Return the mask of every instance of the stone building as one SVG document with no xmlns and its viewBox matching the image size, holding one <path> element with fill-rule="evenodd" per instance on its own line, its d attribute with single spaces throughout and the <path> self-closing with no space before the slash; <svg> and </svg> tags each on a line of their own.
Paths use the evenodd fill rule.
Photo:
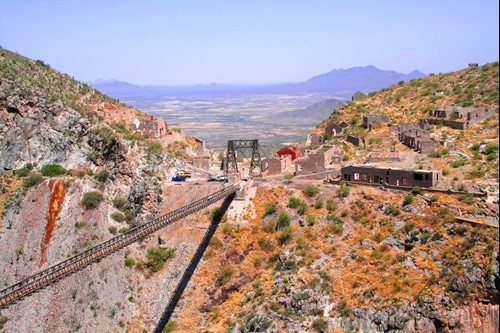
<svg viewBox="0 0 500 333">
<path fill-rule="evenodd" d="M 299 175 L 320 172 L 325 170 L 328 167 L 332 165 L 339 164 L 341 160 L 340 154 L 335 148 L 331 148 L 327 150 L 324 148 L 313 152 L 295 161 L 295 174 Z"/>
<path fill-rule="evenodd" d="M 372 125 L 386 123 L 390 121 L 390 120 L 389 116 L 385 115 L 375 115 L 371 114 L 373 115 L 363 115 L 363 126 L 366 128 L 371 128 Z"/>
<path fill-rule="evenodd" d="M 134 109 L 105 109 L 101 111 L 96 112 L 98 113 L 97 114 L 103 117 L 105 121 L 109 123 L 112 122 L 118 122 L 123 121 L 128 123 L 129 122 L 133 120 L 136 116 L 136 110 Z"/>
<path fill-rule="evenodd" d="M 339 124 L 332 122 L 330 122 L 326 125 L 325 130 L 325 135 L 329 135 L 331 137 L 335 137 L 342 136 L 344 129 L 348 126 L 343 127 Z M 345 122 L 341 124 L 345 124 L 348 125 Z"/>
<path fill-rule="evenodd" d="M 274 157 L 264 158 L 262 161 L 262 171 L 268 175 L 273 175 L 283 173 L 291 164 L 292 158 L 291 160 L 291 155 L 285 155 L 282 157 Z"/>
<path fill-rule="evenodd" d="M 315 129 L 315 130 L 310 131 L 308 134 L 306 142 L 306 146 L 319 146 L 323 144 L 323 138 L 322 134 Z"/>
<path fill-rule="evenodd" d="M 365 139 L 363 138 L 350 135 L 347 136 L 347 141 L 351 143 L 356 146 L 365 146 Z"/>
<path fill-rule="evenodd" d="M 167 125 L 165 121 L 161 118 L 156 118 L 151 116 L 148 118 L 135 118 L 132 122 L 131 126 L 131 130 L 137 134 L 148 135 L 154 138 L 158 138 L 164 136 L 167 132 Z"/>
<path fill-rule="evenodd" d="M 437 185 L 441 176 L 440 171 L 432 170 L 407 169 L 375 167 L 369 166 L 362 166 L 352 165 L 341 168 L 341 175 L 342 180 L 350 182 L 370 183 L 379 184 L 385 184 L 395 186 L 413 187 L 418 186 L 426 188 L 438 186 Z"/>
</svg>

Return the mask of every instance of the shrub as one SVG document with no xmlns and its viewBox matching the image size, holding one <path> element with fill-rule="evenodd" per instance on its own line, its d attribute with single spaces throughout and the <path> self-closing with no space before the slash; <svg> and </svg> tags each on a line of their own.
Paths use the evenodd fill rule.
<svg viewBox="0 0 500 333">
<path fill-rule="evenodd" d="M 98 207 L 98 206 L 103 200 L 104 199 L 102 193 L 101 193 L 97 191 L 88 191 L 90 192 L 85 192 L 81 200 L 81 202 L 85 209 L 92 209 Z"/>
<path fill-rule="evenodd" d="M 41 171 L 42 175 L 47 177 L 56 176 L 62 175 L 67 173 L 67 170 L 62 167 L 62 166 L 55 164 L 47 164 L 49 165 L 44 165 L 41 169 Z"/>
<path fill-rule="evenodd" d="M 95 176 L 96 179 L 100 182 L 104 183 L 110 177 L 110 173 L 107 170 L 103 169 L 104 170 L 100 170 Z"/>
<path fill-rule="evenodd" d="M 411 193 L 415 195 L 423 193 L 422 192 L 422 190 L 420 186 L 415 186 L 411 191 Z"/>
<path fill-rule="evenodd" d="M 341 198 L 345 198 L 349 195 L 350 191 L 348 187 L 345 183 L 342 183 L 337 191 L 338 196 Z"/>
<path fill-rule="evenodd" d="M 152 155 L 158 155 L 162 153 L 163 149 L 163 148 L 160 142 L 159 141 L 155 141 L 147 144 L 147 148 L 146 151 L 148 155 L 154 154 Z"/>
<path fill-rule="evenodd" d="M 457 168 L 462 166 L 465 165 L 466 161 L 465 159 L 459 159 L 457 160 L 456 160 L 452 162 L 451 161 L 451 165 L 453 168 Z"/>
<path fill-rule="evenodd" d="M 328 212 L 332 212 L 336 210 L 337 209 L 337 205 L 334 201 L 330 200 L 328 200 L 327 203 L 326 208 Z"/>
<path fill-rule="evenodd" d="M 264 250 L 273 250 L 275 246 L 273 240 L 266 238 L 259 238 L 258 241 L 259 246 Z"/>
<path fill-rule="evenodd" d="M 265 232 L 269 233 L 273 233 L 276 229 L 277 224 L 276 223 L 274 220 L 270 220 L 269 222 L 264 225 L 263 230 Z"/>
<path fill-rule="evenodd" d="M 163 249 L 159 247 L 152 247 L 147 250 L 147 254 L 146 256 L 148 260 L 146 266 L 151 269 L 152 272 L 156 272 L 160 270 L 164 265 L 164 264 L 169 258 L 173 257 L 175 250 L 171 248 Z"/>
<path fill-rule="evenodd" d="M 79 229 L 87 226 L 88 224 L 88 222 L 84 220 L 80 220 L 80 221 L 75 222 L 75 228 Z"/>
<path fill-rule="evenodd" d="M 284 212 L 283 212 L 279 214 L 278 221 L 277 229 L 280 230 L 284 228 L 289 226 L 291 220 L 288 214 Z"/>
<path fill-rule="evenodd" d="M 310 184 L 306 189 L 306 193 L 309 197 L 313 197 L 317 195 L 320 191 L 320 188 L 317 186 L 313 184 Z"/>
<path fill-rule="evenodd" d="M 442 172 L 443 176 L 447 176 L 449 174 L 450 170 L 448 169 L 443 169 Z"/>
<path fill-rule="evenodd" d="M 120 212 L 115 212 L 111 214 L 111 218 L 117 222 L 122 222 L 126 220 L 124 219 L 126 219 L 124 214 Z"/>
<path fill-rule="evenodd" d="M 317 209 L 321 209 L 323 206 L 323 199 L 319 198 L 316 202 L 315 204 L 315 208 Z"/>
<path fill-rule="evenodd" d="M 302 215 L 306 213 L 308 209 L 308 206 L 305 202 L 301 202 L 299 206 L 298 207 L 297 211 L 299 215 Z"/>
<path fill-rule="evenodd" d="M 24 180 L 23 185 L 24 188 L 29 188 L 35 186 L 39 184 L 43 181 L 43 179 L 42 175 L 37 173 L 38 174 L 34 174 L 30 175 Z"/>
<path fill-rule="evenodd" d="M 386 215 L 390 215 L 395 216 L 399 215 L 399 209 L 393 205 L 390 205 L 385 208 L 384 212 Z"/>
<path fill-rule="evenodd" d="M 403 204 L 405 207 L 406 205 L 410 205 L 413 203 L 414 197 L 412 195 L 408 195 L 406 196 L 405 196 Z"/>
<path fill-rule="evenodd" d="M 19 177 L 25 177 L 32 171 L 33 167 L 34 166 L 30 163 L 28 163 L 20 169 L 14 171 L 14 174 Z"/>
<path fill-rule="evenodd" d="M 0 316 L 0 330 L 2 330 L 3 329 L 5 324 L 8 320 L 8 317 L 4 316 Z"/>
<path fill-rule="evenodd" d="M 229 281 L 234 272 L 234 270 L 233 266 L 229 265 L 228 265 L 224 267 L 223 268 L 218 278 L 217 277 L 217 281 L 222 283 L 223 284 Z"/>
<path fill-rule="evenodd" d="M 487 155 L 491 153 L 494 153 L 499 150 L 499 145 L 495 143 L 489 143 L 485 146 L 484 153 Z"/>
<path fill-rule="evenodd" d="M 294 197 L 290 198 L 287 206 L 290 208 L 296 208 L 300 205 L 301 201 L 297 197 Z"/>
<path fill-rule="evenodd" d="M 437 197 L 439 196 L 433 195 L 429 198 L 430 202 L 437 202 L 439 198 Z"/>
<path fill-rule="evenodd" d="M 124 260 L 124 263 L 126 267 L 131 268 L 135 265 L 135 261 L 132 257 L 126 256 Z"/>
<path fill-rule="evenodd" d="M 162 333 L 169 333 L 174 332 L 174 331 L 177 326 L 176 322 L 171 320 L 169 321 L 168 321 L 163 330 Z"/>
<path fill-rule="evenodd" d="M 316 217 L 313 215 L 309 215 L 308 218 L 308 224 L 309 226 L 313 226 L 314 225 L 316 221 Z"/>
<path fill-rule="evenodd" d="M 109 226 L 108 229 L 108 230 L 111 234 L 116 235 L 117 233 L 117 227 L 113 226 Z"/>
<path fill-rule="evenodd" d="M 311 325 L 311 328 L 319 332 L 325 332 L 328 328 L 328 323 L 325 319 L 321 318 L 318 318 L 313 321 Z"/>
<path fill-rule="evenodd" d="M 292 238 L 292 233 L 293 231 L 291 227 L 289 226 L 288 226 L 284 228 L 278 236 L 278 240 L 281 245 L 288 243 Z"/>
<path fill-rule="evenodd" d="M 494 153 L 489 153 L 487 156 L 487 160 L 490 161 L 495 160 L 497 157 L 498 156 Z"/>
<path fill-rule="evenodd" d="M 112 201 L 113 206 L 118 209 L 120 210 L 124 208 L 128 205 L 128 201 L 124 198 L 120 197 L 115 197 Z"/>
<path fill-rule="evenodd" d="M 270 215 L 274 213 L 275 213 L 276 209 L 276 204 L 274 203 L 266 203 L 265 208 L 266 208 L 265 215 Z"/>
<path fill-rule="evenodd" d="M 128 231 L 130 229 L 127 227 L 123 227 L 119 229 L 118 232 L 118 233 L 122 234 Z"/>
</svg>

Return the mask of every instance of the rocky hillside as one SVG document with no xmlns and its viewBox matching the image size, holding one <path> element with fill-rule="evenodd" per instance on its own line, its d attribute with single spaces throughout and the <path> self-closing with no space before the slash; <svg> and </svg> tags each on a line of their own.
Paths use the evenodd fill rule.
<svg viewBox="0 0 500 333">
<path fill-rule="evenodd" d="M 0 48 L 0 241 L 0 288 L 4 288 L 32 274 L 112 237 L 161 212 L 167 212 L 213 191 L 213 186 L 199 186 L 186 193 L 165 183 L 186 161 L 181 152 L 189 152 L 189 142 L 174 132 L 155 139 L 133 134 L 123 123 L 105 122 L 95 110 L 129 108 L 88 86 L 56 71 L 42 61 L 34 61 Z M 203 235 L 203 229 L 196 229 L 195 225 L 209 220 L 209 212 L 201 212 L 192 220 L 185 220 L 185 227 L 195 229 L 190 232 L 171 230 L 164 231 L 177 236 L 159 248 L 157 236 L 165 238 L 162 233 L 130 246 L 125 250 L 62 281 L 57 288 L 49 288 L 0 312 L 0 331 L 7 332 L 52 332 L 89 331 L 103 332 L 151 330 L 167 299 L 168 288 L 161 288 L 166 280 L 176 281 L 177 276 L 167 277 L 173 271 L 159 270 L 165 263 L 172 268 L 185 260 L 194 249 L 193 238 Z M 137 116 L 146 115 L 135 109 Z"/>
<path fill-rule="evenodd" d="M 485 66 L 403 82 L 371 94 L 365 99 L 344 104 L 325 121 L 346 122 L 350 125 L 344 136 L 329 139 L 328 143 L 345 151 L 341 166 L 351 163 L 363 163 L 369 154 L 385 154 L 392 150 L 403 158 L 401 164 L 411 168 L 442 170 L 441 187 L 462 191 L 462 194 L 433 193 L 414 188 L 411 192 L 393 191 L 372 187 L 338 185 L 295 179 L 290 183 L 275 180 L 259 184 L 252 200 L 238 204 L 240 215 L 228 215 L 228 223 L 213 238 L 205 259 L 171 324 L 178 332 L 189 332 L 193 326 L 205 332 L 498 332 L 499 268 L 498 228 L 457 222 L 456 217 L 471 216 L 476 219 L 488 217 L 498 221 L 498 143 L 498 62 Z M 497 115 L 474 124 L 465 130 L 455 130 L 439 124 L 431 128 L 433 137 L 439 137 L 447 147 L 428 155 L 415 152 L 400 143 L 388 124 L 366 129 L 362 126 L 362 116 L 368 114 L 387 114 L 392 124 L 416 122 L 431 110 L 452 106 L 490 107 Z M 366 138 L 366 146 L 355 146 L 346 140 L 347 134 Z M 466 191 L 478 192 L 488 190 L 497 193 L 490 197 L 476 197 Z"/>
</svg>

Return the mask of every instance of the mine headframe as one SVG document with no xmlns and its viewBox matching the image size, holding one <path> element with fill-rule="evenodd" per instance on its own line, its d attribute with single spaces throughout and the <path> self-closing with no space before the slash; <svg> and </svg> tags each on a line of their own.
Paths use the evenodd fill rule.
<svg viewBox="0 0 500 333">
<path fill-rule="evenodd" d="M 261 156 L 260 156 L 258 140 L 228 140 L 227 149 L 226 155 L 227 161 L 225 165 L 225 173 L 235 173 L 239 172 L 238 169 L 236 154 L 237 151 L 243 155 L 244 157 L 248 158 L 244 153 L 251 149 L 250 168 L 249 172 L 252 173 L 256 167 L 258 168 L 260 173 L 261 167 Z"/>
</svg>

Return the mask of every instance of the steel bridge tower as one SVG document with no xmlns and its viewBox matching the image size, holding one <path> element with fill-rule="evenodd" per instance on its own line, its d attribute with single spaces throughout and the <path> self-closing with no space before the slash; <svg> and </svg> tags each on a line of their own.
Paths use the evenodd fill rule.
<svg viewBox="0 0 500 333">
<path fill-rule="evenodd" d="M 249 172 L 251 173 L 255 168 L 259 168 L 259 173 L 261 169 L 261 156 L 260 156 L 258 140 L 228 140 L 226 157 L 227 161 L 225 164 L 225 173 L 238 173 L 238 168 L 236 156 L 236 151 L 239 151 L 242 155 L 246 157 L 243 151 L 245 150 L 252 149 L 250 161 L 250 168 Z"/>
</svg>

